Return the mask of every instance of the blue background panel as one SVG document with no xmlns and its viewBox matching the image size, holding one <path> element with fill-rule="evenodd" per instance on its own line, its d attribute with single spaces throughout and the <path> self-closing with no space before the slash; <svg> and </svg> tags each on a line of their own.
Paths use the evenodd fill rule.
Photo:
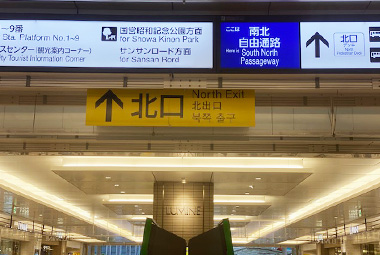
<svg viewBox="0 0 380 255">
<path fill-rule="evenodd" d="M 285 22 L 280 23 L 266 22 L 243 23 L 241 22 L 225 22 L 221 24 L 221 68 L 246 69 L 300 69 L 300 51 L 299 26 L 298 22 Z"/>
</svg>

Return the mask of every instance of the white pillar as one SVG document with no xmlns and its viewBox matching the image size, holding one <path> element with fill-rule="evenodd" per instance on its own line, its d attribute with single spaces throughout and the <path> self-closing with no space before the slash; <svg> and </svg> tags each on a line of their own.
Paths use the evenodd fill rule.
<svg viewBox="0 0 380 255">
<path fill-rule="evenodd" d="M 323 244 L 319 244 L 319 242 L 316 246 L 316 254 L 319 255 L 328 255 L 328 250 L 324 248 L 324 245 Z"/>
<path fill-rule="evenodd" d="M 91 253 L 89 254 L 94 255 L 95 255 L 97 247 L 98 246 L 93 245 L 89 246 L 91 247 L 90 250 L 91 248 Z"/>
<path fill-rule="evenodd" d="M 347 240 L 347 238 L 346 237 L 343 241 L 342 246 L 341 244 L 342 255 L 363 255 L 362 250 L 360 246 L 360 244 L 353 244 L 351 240 Z"/>
<path fill-rule="evenodd" d="M 37 238 L 39 237 L 35 237 L 33 238 L 32 238 L 28 241 L 21 241 L 20 244 L 20 255 L 31 255 L 35 254 L 35 250 L 38 249 L 40 252 L 41 248 L 41 239 Z"/>
<path fill-rule="evenodd" d="M 315 254 L 316 252 L 316 244 L 314 243 L 310 244 L 303 244 L 299 246 L 299 251 L 300 255 L 309 254 Z"/>
<path fill-rule="evenodd" d="M 84 244 L 85 243 L 80 243 L 80 255 L 88 255 L 87 252 L 88 254 L 87 249 L 88 245 Z"/>
<path fill-rule="evenodd" d="M 63 255 L 67 255 L 67 241 L 62 241 L 61 248 L 61 254 Z"/>
<path fill-rule="evenodd" d="M 22 241 L 20 245 L 20 255 L 29 255 L 34 254 L 35 248 L 35 242 L 33 241 Z"/>
</svg>

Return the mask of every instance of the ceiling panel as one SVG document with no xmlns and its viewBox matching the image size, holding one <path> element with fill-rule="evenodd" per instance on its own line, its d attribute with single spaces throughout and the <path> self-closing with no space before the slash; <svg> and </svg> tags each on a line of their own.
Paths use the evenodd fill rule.
<svg viewBox="0 0 380 255">
<path fill-rule="evenodd" d="M 236 172 L 232 173 L 214 173 L 215 189 L 215 194 L 243 195 L 246 191 L 251 195 L 284 196 L 312 174 L 308 173 L 258 173 L 254 172 L 246 173 L 241 173 Z"/>
<path fill-rule="evenodd" d="M 153 182 L 134 182 L 116 181 L 111 182 L 71 182 L 72 186 L 73 185 L 85 193 L 89 195 L 94 194 L 144 194 L 150 193 L 153 188 Z M 114 186 L 118 184 L 120 186 Z"/>
<path fill-rule="evenodd" d="M 69 182 L 114 182 L 118 181 L 125 182 L 145 182 L 154 181 L 154 176 L 149 172 L 134 172 L 130 171 L 126 172 L 124 171 L 87 171 L 53 171 L 57 174 Z M 105 177 L 112 177 L 109 179 Z"/>
<path fill-rule="evenodd" d="M 58 175 L 77 188 L 86 194 L 90 195 L 93 194 L 146 194 L 152 193 L 153 189 L 154 177 L 151 172 L 128 172 L 106 171 L 53 171 Z"/>
<path fill-rule="evenodd" d="M 304 180 L 312 174 L 308 173 L 258 173 L 254 172 L 246 173 L 232 172 L 222 173 L 192 172 L 172 171 L 149 172 L 141 171 L 143 172 L 88 171 L 53 171 L 58 175 L 82 191 L 87 194 L 119 194 L 122 192 L 128 194 L 147 194 L 152 193 L 154 181 L 165 181 L 180 182 L 184 178 L 189 182 L 206 182 L 213 181 L 215 184 L 215 194 L 236 195 L 241 195 L 248 191 L 252 195 L 282 196 L 286 194 Z"/>
<path fill-rule="evenodd" d="M 178 171 L 169 171 L 157 172 L 153 172 L 156 181 L 178 182 L 181 182 L 183 178 L 185 178 L 187 182 L 212 182 L 213 180 L 213 173 L 207 172 L 190 172 L 182 171 L 179 167 Z"/>
<path fill-rule="evenodd" d="M 126 193 L 152 195 L 154 181 L 171 181 L 180 182 L 183 177 L 189 182 L 214 181 L 216 195 L 239 194 L 234 199 L 241 200 L 248 197 L 243 194 L 248 191 L 252 195 L 261 195 L 266 203 L 230 203 L 215 205 L 215 215 L 225 215 L 246 216 L 246 221 L 234 222 L 230 225 L 238 227 L 241 222 L 247 236 L 278 221 L 285 220 L 293 212 L 301 208 L 315 200 L 358 179 L 377 168 L 380 160 L 376 158 L 357 158 L 340 155 L 334 157 L 320 158 L 305 157 L 301 159 L 304 168 L 294 169 L 290 168 L 276 169 L 249 169 L 245 172 L 236 172 L 236 168 L 223 168 L 223 172 L 185 171 L 180 168 L 175 171 L 145 171 L 135 171 L 109 169 L 83 168 L 83 170 L 63 166 L 66 160 L 65 156 L 0 156 L 0 170 L 61 198 L 66 202 L 75 205 L 93 216 L 121 227 L 133 226 L 141 228 L 143 221 L 128 220 L 130 215 L 151 215 L 152 205 L 138 204 L 142 210 L 137 210 L 134 204 L 117 202 L 112 204 L 107 200 L 123 198 L 123 194 L 117 193 L 125 189 Z M 115 235 L 74 219 L 62 212 L 57 211 L 18 196 L 11 192 L 3 192 L 0 196 L 0 210 L 11 212 L 15 211 L 15 217 L 27 217 L 72 231 L 77 231 L 102 238 L 116 240 Z M 302 233 L 334 225 L 335 221 L 334 215 L 338 215 L 336 221 L 341 223 L 348 220 L 361 220 L 358 211 L 360 207 L 363 215 L 379 213 L 379 191 L 374 191 L 349 202 L 344 206 L 335 206 L 333 210 L 312 218 L 292 227 L 294 233 Z M 280 239 L 288 236 L 290 232 L 282 231 L 275 234 L 271 234 L 272 238 Z M 227 156 L 242 156 L 239 154 L 228 154 Z M 185 156 L 190 154 L 177 154 L 174 156 Z M 267 241 L 264 237 L 263 242 Z"/>
</svg>

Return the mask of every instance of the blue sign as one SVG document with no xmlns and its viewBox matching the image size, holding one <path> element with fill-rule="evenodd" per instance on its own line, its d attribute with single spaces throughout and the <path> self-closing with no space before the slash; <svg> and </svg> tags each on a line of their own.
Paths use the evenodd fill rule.
<svg viewBox="0 0 380 255">
<path fill-rule="evenodd" d="M 221 24 L 221 68 L 228 68 L 267 69 L 295 69 L 300 68 L 300 56 L 299 23 L 295 22 L 289 23 L 256 23 L 226 22 Z"/>
</svg>

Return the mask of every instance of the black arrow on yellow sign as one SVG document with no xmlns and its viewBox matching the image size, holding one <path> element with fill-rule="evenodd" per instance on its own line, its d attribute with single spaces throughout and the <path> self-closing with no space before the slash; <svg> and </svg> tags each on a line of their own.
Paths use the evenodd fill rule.
<svg viewBox="0 0 380 255">
<path fill-rule="evenodd" d="M 111 122 L 112 120 L 112 101 L 115 101 L 123 110 L 123 102 L 110 90 L 108 90 L 100 99 L 96 101 L 95 106 L 95 108 L 99 107 L 105 100 L 107 100 L 106 105 L 106 122 Z"/>
</svg>

